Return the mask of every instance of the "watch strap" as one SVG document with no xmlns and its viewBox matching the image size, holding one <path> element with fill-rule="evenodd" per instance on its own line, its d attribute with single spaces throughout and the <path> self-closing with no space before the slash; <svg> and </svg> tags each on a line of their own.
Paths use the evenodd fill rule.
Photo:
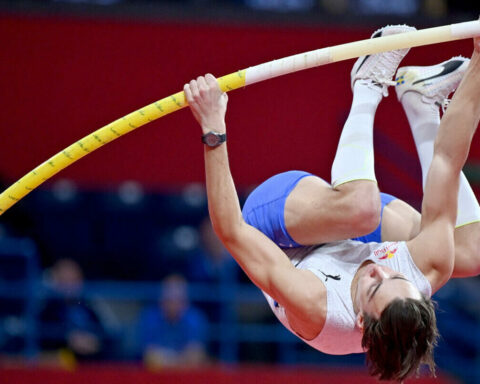
<svg viewBox="0 0 480 384">
<path fill-rule="evenodd" d="M 212 131 L 210 131 L 203 135 L 202 136 L 202 143 L 203 143 L 209 146 L 214 147 L 218 146 L 223 143 L 226 142 L 226 133 L 221 134 L 221 133 L 216 132 Z M 216 140 L 214 144 L 212 144 L 209 139 L 213 136 L 214 136 Z"/>
</svg>

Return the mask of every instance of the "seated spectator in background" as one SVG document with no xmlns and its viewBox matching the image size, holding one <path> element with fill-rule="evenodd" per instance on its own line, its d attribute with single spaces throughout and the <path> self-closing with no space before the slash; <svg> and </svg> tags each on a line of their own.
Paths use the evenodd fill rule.
<svg viewBox="0 0 480 384">
<path fill-rule="evenodd" d="M 209 216 L 206 216 L 199 225 L 200 245 L 190 256 L 190 260 L 187 267 L 186 275 L 188 280 L 193 282 L 210 283 L 218 283 L 224 281 L 233 283 L 239 272 L 239 267 L 218 238 L 213 229 Z"/>
<path fill-rule="evenodd" d="M 205 342 L 207 327 L 207 323 L 203 314 L 189 304 L 186 281 L 182 276 L 173 274 L 166 277 L 162 282 L 160 298 L 157 306 L 145 309 L 140 317 L 138 325 L 139 335 L 139 341 L 144 362 L 149 368 L 155 369 L 166 366 L 171 367 L 179 366 L 184 367 L 189 367 L 201 365 L 207 361 Z"/>
<path fill-rule="evenodd" d="M 80 267 L 73 259 L 60 259 L 49 269 L 46 283 L 51 291 L 40 312 L 40 345 L 43 351 L 59 352 L 60 362 L 74 362 L 78 360 L 90 360 L 102 357 L 105 350 L 106 332 L 99 316 L 89 303 L 82 299 L 83 279 L 83 273 Z"/>
</svg>

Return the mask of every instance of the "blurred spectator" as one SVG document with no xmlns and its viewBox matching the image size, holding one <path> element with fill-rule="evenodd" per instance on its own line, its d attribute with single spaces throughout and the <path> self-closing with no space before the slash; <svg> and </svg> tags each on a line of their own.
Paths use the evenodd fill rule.
<svg viewBox="0 0 480 384">
<path fill-rule="evenodd" d="M 40 345 L 43 351 L 51 351 L 60 352 L 59 357 L 62 358 L 66 356 L 75 360 L 88 360 L 103 357 L 107 341 L 106 332 L 99 316 L 89 303 L 82 299 L 83 279 L 83 273 L 79 265 L 71 259 L 60 259 L 51 267 L 46 283 L 51 292 L 40 313 Z"/>
<path fill-rule="evenodd" d="M 207 361 L 205 344 L 207 328 L 207 323 L 203 314 L 189 304 L 186 281 L 182 276 L 174 274 L 168 276 L 163 280 L 158 305 L 148 308 L 141 314 L 138 324 L 139 340 L 144 363 L 151 369 L 157 369 L 161 367 L 189 367 L 201 365 Z"/>
<path fill-rule="evenodd" d="M 189 281 L 205 283 L 217 283 L 224 281 L 233 282 L 237 276 L 238 270 L 237 264 L 225 248 L 216 235 L 212 227 L 209 216 L 207 216 L 202 221 L 199 227 L 200 243 L 198 247 L 190 255 L 190 260 L 187 267 L 186 275 Z"/>
<path fill-rule="evenodd" d="M 32 357 L 37 351 L 36 345 L 32 338 L 34 331 L 34 322 L 36 318 L 35 293 L 35 282 L 39 275 L 38 264 L 38 256 L 35 243 L 27 237 L 17 238 L 11 236 L 7 226 L 2 222 L 0 226 L 0 351 L 14 354 L 21 353 Z"/>
</svg>

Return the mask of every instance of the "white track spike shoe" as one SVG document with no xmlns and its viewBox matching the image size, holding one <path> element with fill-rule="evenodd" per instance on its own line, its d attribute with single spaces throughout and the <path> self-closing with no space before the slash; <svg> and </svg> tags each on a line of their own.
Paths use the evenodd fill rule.
<svg viewBox="0 0 480 384">
<path fill-rule="evenodd" d="M 388 86 L 396 84 L 392 79 L 401 61 L 409 51 L 409 48 L 370 55 L 363 56 L 358 59 L 354 65 L 351 72 L 351 83 L 352 91 L 356 81 L 360 79 L 365 80 L 374 86 L 382 88 L 382 92 L 385 97 L 388 96 Z M 402 33 L 411 32 L 417 29 L 406 25 L 394 25 L 384 27 L 376 31 L 372 34 L 371 38 L 375 38 Z"/>
<path fill-rule="evenodd" d="M 416 92 L 422 95 L 422 101 L 429 103 L 434 103 L 439 106 L 444 110 L 448 104 L 448 96 L 456 90 L 468 66 L 470 60 L 464 57 L 458 56 L 433 66 L 419 66 L 403 67 L 398 69 L 396 77 L 396 91 L 399 102 L 406 92 Z"/>
</svg>

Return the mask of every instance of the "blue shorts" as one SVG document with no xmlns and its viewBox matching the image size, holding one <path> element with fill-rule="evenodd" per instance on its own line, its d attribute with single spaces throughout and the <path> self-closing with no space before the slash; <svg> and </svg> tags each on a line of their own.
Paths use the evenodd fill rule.
<svg viewBox="0 0 480 384">
<path fill-rule="evenodd" d="M 302 245 L 294 241 L 288 233 L 284 221 L 284 210 L 286 199 L 290 193 L 302 178 L 309 176 L 315 176 L 310 173 L 302 171 L 290 171 L 278 174 L 268 179 L 256 188 L 248 197 L 244 205 L 242 212 L 245 221 L 262 232 L 280 247 L 285 248 L 301 247 Z M 381 219 L 379 225 L 372 233 L 354 239 L 365 243 L 372 242 L 381 242 Z M 380 193 L 381 199 L 381 217 L 383 214 L 383 208 L 397 197 L 384 193 Z"/>
</svg>

